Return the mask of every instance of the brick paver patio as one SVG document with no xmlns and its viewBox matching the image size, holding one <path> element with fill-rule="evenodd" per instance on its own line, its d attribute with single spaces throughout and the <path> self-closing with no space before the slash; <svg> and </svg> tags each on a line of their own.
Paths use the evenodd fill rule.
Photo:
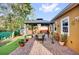
<svg viewBox="0 0 79 59">
<path fill-rule="evenodd" d="M 52 53 L 43 46 L 40 42 L 36 41 L 35 40 L 32 50 L 31 48 L 31 53 L 30 51 L 29 55 L 52 55 Z"/>
<path fill-rule="evenodd" d="M 28 55 L 33 45 L 34 41 L 34 39 L 29 40 L 27 43 L 26 43 L 24 47 L 19 47 L 11 53 L 9 54 L 12 55 Z"/>
<path fill-rule="evenodd" d="M 58 42 L 54 40 L 54 44 L 52 44 L 50 39 L 46 41 L 42 44 L 45 48 L 46 48 L 54 55 L 75 55 L 78 54 L 66 46 L 61 46 Z"/>
<path fill-rule="evenodd" d="M 34 39 L 29 40 L 28 44 L 27 42 L 25 46 L 26 47 L 21 47 L 23 48 L 19 47 L 14 51 L 11 53 L 9 54 L 12 55 L 76 55 L 78 53 L 76 53 L 66 46 L 63 46 L 59 45 L 59 43 L 58 42 L 54 40 L 54 44 L 52 44 L 50 39 L 47 37 L 47 38 L 44 42 L 43 44 L 41 41 L 37 41 Z"/>
</svg>

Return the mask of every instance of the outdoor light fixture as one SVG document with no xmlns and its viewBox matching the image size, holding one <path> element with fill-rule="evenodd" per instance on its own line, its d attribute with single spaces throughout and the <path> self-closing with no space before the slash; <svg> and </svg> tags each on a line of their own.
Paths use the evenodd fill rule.
<svg viewBox="0 0 79 59">
<path fill-rule="evenodd" d="M 75 21 L 78 21 L 79 23 L 79 16 L 77 16 L 76 18 L 75 16 Z"/>
</svg>

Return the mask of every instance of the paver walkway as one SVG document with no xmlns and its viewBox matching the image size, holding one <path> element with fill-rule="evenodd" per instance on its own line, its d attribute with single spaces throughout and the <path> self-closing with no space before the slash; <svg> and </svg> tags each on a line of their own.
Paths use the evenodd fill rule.
<svg viewBox="0 0 79 59">
<path fill-rule="evenodd" d="M 59 45 L 59 43 L 58 42 L 54 40 L 54 44 L 51 43 L 51 39 L 50 39 L 49 40 L 48 36 L 44 42 L 43 44 L 41 41 L 38 41 L 34 39 L 29 40 L 28 44 L 27 42 L 25 46 L 26 47 L 21 47 L 23 48 L 19 47 L 14 51 L 11 53 L 9 54 L 12 55 L 74 55 L 78 54 L 66 46 L 63 46 Z"/>
<path fill-rule="evenodd" d="M 58 42 L 54 40 L 54 44 L 51 43 L 51 40 L 46 40 L 48 41 L 45 41 L 42 45 L 46 48 L 54 55 L 75 55 L 78 54 L 66 46 L 61 46 Z"/>
<path fill-rule="evenodd" d="M 53 45 L 52 42 L 50 38 L 46 37 L 46 39 L 42 45 L 46 48 L 54 55 L 75 55 L 79 53 L 77 53 L 66 46 L 62 46 L 58 43 L 60 42 L 58 42 L 54 40 L 53 39 L 54 43 Z"/>
<path fill-rule="evenodd" d="M 32 49 L 31 48 L 31 53 L 30 51 L 29 55 L 51 55 L 53 54 L 40 43 L 41 42 L 35 41 Z"/>
<path fill-rule="evenodd" d="M 25 45 L 24 47 L 18 47 L 17 49 L 10 53 L 10 55 L 28 55 L 33 45 L 34 41 L 34 39 L 30 39 Z"/>
</svg>

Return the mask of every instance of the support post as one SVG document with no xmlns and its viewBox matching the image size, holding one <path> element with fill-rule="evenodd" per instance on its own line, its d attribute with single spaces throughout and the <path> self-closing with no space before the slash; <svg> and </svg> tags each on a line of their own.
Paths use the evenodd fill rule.
<svg viewBox="0 0 79 59">
<path fill-rule="evenodd" d="M 32 38 L 33 36 L 33 23 L 32 25 Z"/>
<path fill-rule="evenodd" d="M 49 38 L 50 31 L 49 24 L 48 27 L 48 36 Z"/>
</svg>

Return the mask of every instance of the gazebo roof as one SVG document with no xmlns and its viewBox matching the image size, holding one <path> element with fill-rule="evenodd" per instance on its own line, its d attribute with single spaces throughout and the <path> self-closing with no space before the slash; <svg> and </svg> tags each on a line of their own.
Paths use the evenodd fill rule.
<svg viewBox="0 0 79 59">
<path fill-rule="evenodd" d="M 50 24 L 50 21 L 42 20 L 28 20 L 24 23 L 29 24 Z"/>
</svg>

